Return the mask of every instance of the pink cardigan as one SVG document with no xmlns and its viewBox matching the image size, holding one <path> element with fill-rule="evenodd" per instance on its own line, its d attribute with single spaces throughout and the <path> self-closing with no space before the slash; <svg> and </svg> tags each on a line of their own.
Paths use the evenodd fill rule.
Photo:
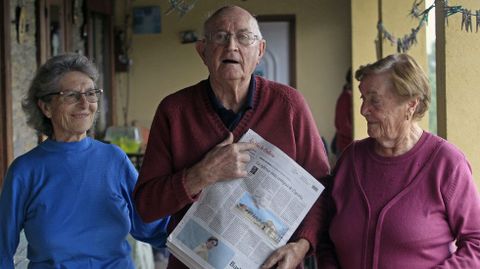
<svg viewBox="0 0 480 269">
<path fill-rule="evenodd" d="M 387 158 L 375 154 L 373 150 L 374 140 L 370 138 L 353 143 L 345 152 L 337 165 L 331 191 L 331 221 L 329 231 L 331 242 L 326 241 L 324 236 L 318 249 L 320 268 L 368 269 L 462 268 L 480 268 L 480 198 L 474 183 L 470 166 L 464 155 L 455 147 L 446 141 L 425 131 L 419 142 L 408 152 L 402 156 Z M 457 250 L 452 253 L 450 248 L 455 239 Z M 336 259 L 340 265 L 335 264 Z"/>
</svg>

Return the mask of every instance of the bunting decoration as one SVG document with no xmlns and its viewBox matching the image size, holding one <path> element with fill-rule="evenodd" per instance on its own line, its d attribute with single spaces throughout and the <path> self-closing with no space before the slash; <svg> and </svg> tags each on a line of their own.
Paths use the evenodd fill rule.
<svg viewBox="0 0 480 269">
<path fill-rule="evenodd" d="M 198 0 L 194 0 L 190 2 L 192 3 L 188 3 L 184 0 L 169 0 L 170 6 L 170 8 L 164 13 L 167 15 L 168 15 L 175 11 L 179 13 L 181 18 L 183 16 L 191 10 L 195 5 Z"/>
<path fill-rule="evenodd" d="M 388 40 L 391 44 L 396 46 L 399 53 L 408 51 L 411 47 L 417 43 L 417 34 L 426 23 L 428 23 L 428 18 L 429 12 L 435 8 L 435 4 L 433 4 L 424 10 L 422 12 L 419 7 L 425 0 L 414 0 L 412 7 L 409 13 L 410 16 L 419 20 L 418 27 L 411 29 L 410 33 L 400 38 L 396 37 L 388 31 L 381 20 L 377 23 L 377 28 L 385 40 Z M 462 15 L 461 30 L 465 30 L 467 32 L 473 32 L 473 21 L 475 18 L 475 31 L 477 34 L 480 27 L 480 10 L 472 11 L 462 6 L 448 6 L 448 0 L 445 0 L 445 20 L 448 25 L 448 17 L 457 13 Z"/>
</svg>

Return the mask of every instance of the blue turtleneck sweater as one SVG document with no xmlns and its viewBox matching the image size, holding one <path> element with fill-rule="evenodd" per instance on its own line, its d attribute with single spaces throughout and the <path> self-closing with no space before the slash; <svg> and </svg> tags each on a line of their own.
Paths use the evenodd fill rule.
<svg viewBox="0 0 480 269">
<path fill-rule="evenodd" d="M 86 138 L 78 142 L 65 143 L 48 140 L 14 161 L 8 170 L 0 198 L 0 269 L 14 269 L 13 257 L 19 241 L 19 232 L 24 229 L 28 244 L 27 256 L 30 261 L 29 269 L 67 268 L 71 269 L 102 268 L 134 268 L 130 255 L 130 248 L 125 237 L 130 233 L 135 238 L 159 247 L 165 244 L 167 218 L 148 224 L 143 223 L 135 212 L 131 196 L 137 177 L 137 172 L 125 154 L 115 146 L 99 142 L 90 138 Z"/>
</svg>

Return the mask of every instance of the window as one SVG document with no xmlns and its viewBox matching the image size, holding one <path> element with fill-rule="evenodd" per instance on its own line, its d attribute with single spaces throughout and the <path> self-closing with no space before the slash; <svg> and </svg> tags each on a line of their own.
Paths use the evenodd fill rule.
<svg viewBox="0 0 480 269">
<path fill-rule="evenodd" d="M 67 0 L 40 0 L 37 2 L 38 22 L 38 30 L 39 36 L 38 45 L 39 49 L 38 54 L 38 62 L 39 66 L 51 57 L 65 52 L 70 51 L 71 37 L 70 38 L 71 14 L 70 12 L 72 3 Z"/>
<path fill-rule="evenodd" d="M 86 20 L 88 26 L 87 37 L 87 56 L 93 60 L 99 71 L 100 75 L 97 82 L 98 88 L 104 89 L 104 93 L 100 102 L 99 108 L 99 114 L 92 132 L 95 137 L 103 139 L 106 131 L 107 127 L 116 125 L 115 111 L 115 87 L 114 83 L 113 32 L 113 0 L 98 1 L 94 0 L 85 0 L 87 9 Z"/>
</svg>

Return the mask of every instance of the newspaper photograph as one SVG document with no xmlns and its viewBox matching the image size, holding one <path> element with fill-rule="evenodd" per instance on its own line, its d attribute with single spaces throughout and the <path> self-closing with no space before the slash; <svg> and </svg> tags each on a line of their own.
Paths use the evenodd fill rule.
<svg viewBox="0 0 480 269">
<path fill-rule="evenodd" d="M 227 268 L 240 269 L 259 268 L 273 251 L 286 244 L 311 207 L 325 188 L 318 181 L 281 150 L 264 139 L 251 129 L 241 137 L 240 142 L 251 142 L 257 146 L 249 152 L 251 159 L 247 166 L 248 177 L 227 181 L 219 182 L 203 190 L 199 200 L 192 205 L 184 217 L 167 239 L 167 246 L 172 254 L 190 268 L 219 269 Z"/>
</svg>

